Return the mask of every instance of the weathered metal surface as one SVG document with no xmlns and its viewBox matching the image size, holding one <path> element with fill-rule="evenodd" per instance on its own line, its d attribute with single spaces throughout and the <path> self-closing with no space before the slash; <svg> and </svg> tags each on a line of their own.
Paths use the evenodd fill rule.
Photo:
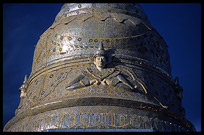
<svg viewBox="0 0 204 135">
<path fill-rule="evenodd" d="M 168 51 L 166 43 L 155 29 L 151 25 L 142 8 L 138 4 L 124 3 L 105 3 L 101 4 L 95 3 L 79 3 L 75 4 L 65 4 L 57 16 L 52 26 L 43 33 L 35 49 L 31 75 L 22 86 L 27 85 L 21 89 L 22 95 L 20 104 L 16 111 L 16 116 L 8 122 L 3 131 L 43 131 L 51 129 L 79 129 L 83 128 L 94 129 L 148 129 L 156 131 L 195 131 L 193 125 L 185 119 L 185 113 L 181 103 L 183 90 L 179 83 L 178 78 L 174 79 L 171 76 L 171 70 Z"/>
</svg>

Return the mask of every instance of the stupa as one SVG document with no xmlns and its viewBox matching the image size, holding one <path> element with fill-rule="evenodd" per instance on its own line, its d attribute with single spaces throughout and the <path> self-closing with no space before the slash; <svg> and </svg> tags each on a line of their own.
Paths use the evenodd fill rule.
<svg viewBox="0 0 204 135">
<path fill-rule="evenodd" d="M 4 131 L 40 131 L 99 131 L 157 131 L 155 132 L 168 131 L 174 132 L 181 131 L 195 131 L 194 127 L 185 117 L 185 111 L 182 105 L 182 94 L 183 90 L 179 83 L 179 79 L 171 77 L 171 71 L 170 60 L 167 45 L 163 39 L 150 23 L 147 16 L 139 4 L 131 3 L 65 3 L 57 15 L 54 22 L 41 36 L 35 49 L 31 75 L 25 77 L 23 84 L 19 89 L 21 93 L 21 100 L 13 118 L 4 126 Z"/>
</svg>

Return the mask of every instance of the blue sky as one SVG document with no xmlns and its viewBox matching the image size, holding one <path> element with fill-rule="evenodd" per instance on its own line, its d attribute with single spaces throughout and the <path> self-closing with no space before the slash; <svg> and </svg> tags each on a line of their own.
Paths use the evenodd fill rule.
<svg viewBox="0 0 204 135">
<path fill-rule="evenodd" d="M 186 112 L 186 118 L 193 123 L 197 130 L 197 131 L 201 131 L 201 4 L 193 4 L 183 3 L 178 4 L 144 3 L 141 4 L 152 25 L 161 35 L 167 43 L 170 56 L 170 60 L 172 69 L 172 75 L 175 79 L 176 75 L 180 78 L 180 83 L 184 90 L 183 95 L 183 102 L 182 102 Z M 51 26 L 63 3 L 43 3 L 39 4 L 9 3 L 3 5 L 3 126 L 14 116 L 15 110 L 18 106 L 20 101 L 20 93 L 18 90 L 24 79 L 25 73 L 30 76 L 35 46 L 38 42 L 39 38 L 46 29 Z"/>
</svg>

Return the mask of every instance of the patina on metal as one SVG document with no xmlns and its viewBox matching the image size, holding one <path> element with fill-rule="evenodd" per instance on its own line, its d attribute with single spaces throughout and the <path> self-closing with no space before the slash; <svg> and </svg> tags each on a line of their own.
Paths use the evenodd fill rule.
<svg viewBox="0 0 204 135">
<path fill-rule="evenodd" d="M 35 49 L 33 61 L 32 71 L 28 79 L 27 76 L 20 89 L 21 93 L 21 101 L 19 106 L 16 110 L 15 117 L 10 120 L 4 128 L 4 131 L 82 131 L 79 129 L 86 129 L 86 131 L 95 131 L 92 129 L 102 129 L 99 131 L 117 131 L 121 130 L 132 131 L 142 131 L 145 129 L 148 131 L 195 131 L 194 127 L 189 121 L 185 119 L 185 112 L 182 106 L 182 94 L 183 90 L 179 83 L 179 78 L 172 78 L 168 51 L 166 43 L 160 35 L 151 25 L 148 18 L 139 4 L 131 3 L 70 3 L 64 5 L 58 13 L 54 22 L 41 36 Z"/>
</svg>

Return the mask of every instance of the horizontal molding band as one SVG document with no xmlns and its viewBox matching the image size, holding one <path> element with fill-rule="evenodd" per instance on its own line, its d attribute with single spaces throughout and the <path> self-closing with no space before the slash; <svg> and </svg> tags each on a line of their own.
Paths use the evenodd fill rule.
<svg viewBox="0 0 204 135">
<path fill-rule="evenodd" d="M 8 130 L 9 128 L 19 121 L 22 120 L 27 117 L 48 111 L 60 109 L 69 107 L 86 106 L 116 106 L 129 108 L 138 109 L 146 111 L 150 111 L 153 112 L 158 113 L 158 115 L 166 116 L 174 119 L 184 124 L 186 127 L 191 128 L 193 127 L 191 123 L 187 120 L 184 118 L 182 118 L 174 113 L 169 111 L 170 110 L 162 108 L 159 106 L 157 106 L 150 104 L 140 102 L 131 100 L 119 99 L 110 98 L 90 97 L 89 98 L 67 99 L 53 102 L 38 106 L 32 108 L 24 111 L 18 114 L 8 122 L 4 128 L 4 131 Z"/>
<path fill-rule="evenodd" d="M 171 75 L 162 69 L 153 65 L 146 60 L 134 57 L 128 56 L 115 55 L 114 57 L 119 58 L 120 60 L 120 62 L 116 60 L 116 62 L 113 57 L 113 63 L 115 62 L 125 64 L 125 66 L 127 66 L 131 68 L 138 68 L 138 67 L 142 70 L 149 71 L 155 73 L 159 76 L 166 80 L 167 81 L 172 85 L 173 85 L 173 79 Z M 28 80 L 28 82 L 31 82 L 34 78 L 43 73 L 48 71 L 49 69 L 50 71 L 66 67 L 70 67 L 78 65 L 90 64 L 94 63 L 93 62 L 89 60 L 90 55 L 86 55 L 88 56 L 78 56 L 66 58 L 61 59 L 53 61 L 54 62 L 47 63 L 45 67 L 42 68 L 35 72 L 36 71 L 32 72 Z"/>
</svg>

